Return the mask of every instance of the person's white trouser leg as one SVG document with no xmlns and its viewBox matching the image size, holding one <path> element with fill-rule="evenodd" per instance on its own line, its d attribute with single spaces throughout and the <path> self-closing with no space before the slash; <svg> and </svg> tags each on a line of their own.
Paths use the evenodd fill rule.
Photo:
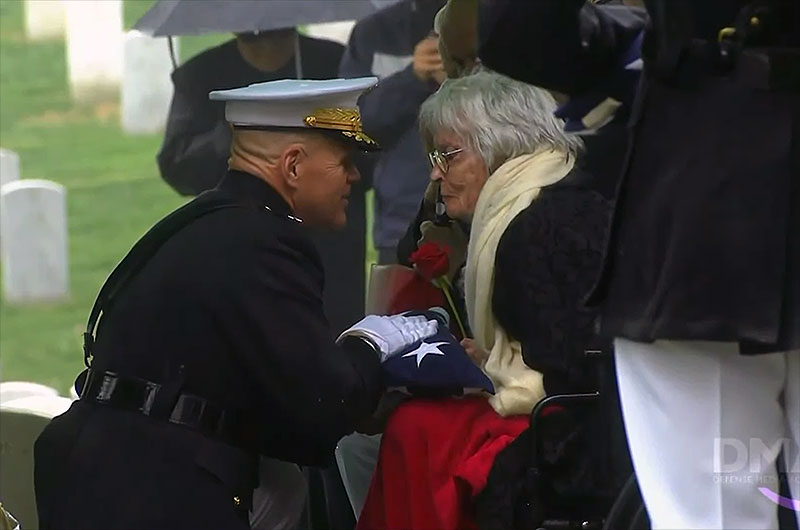
<svg viewBox="0 0 800 530">
<path fill-rule="evenodd" d="M 251 528 L 255 530 L 295 530 L 300 522 L 307 495 L 307 486 L 301 470 L 296 464 L 263 457 L 261 457 L 259 464 L 259 487 L 253 491 L 253 505 L 249 518 Z"/>
<path fill-rule="evenodd" d="M 380 446 L 381 435 L 367 435 L 355 433 L 342 438 L 337 445 L 335 455 L 344 486 L 356 518 L 358 518 L 364 505 L 377 464 Z"/>
<path fill-rule="evenodd" d="M 625 426 L 636 474 L 654 529 L 756 529 L 761 530 L 777 528 L 777 505 L 758 490 L 765 486 L 777 491 L 778 486 L 775 461 L 784 442 L 795 447 L 789 454 L 797 458 L 798 377 L 789 382 L 790 373 L 797 370 L 799 352 L 744 356 L 739 354 L 737 344 L 699 341 L 660 341 L 642 344 L 618 338 L 615 342 L 617 373 Z M 785 394 L 786 406 L 781 405 L 781 394 Z"/>
</svg>

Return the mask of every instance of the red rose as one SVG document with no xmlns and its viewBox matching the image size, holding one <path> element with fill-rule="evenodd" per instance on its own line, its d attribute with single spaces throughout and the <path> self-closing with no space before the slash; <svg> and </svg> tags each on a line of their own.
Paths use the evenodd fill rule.
<svg viewBox="0 0 800 530">
<path fill-rule="evenodd" d="M 419 248 L 411 254 L 409 259 L 414 265 L 419 274 L 430 281 L 445 276 L 448 272 L 450 267 L 449 262 L 449 256 L 447 247 L 441 246 L 434 242 L 428 242 L 419 246 Z"/>
</svg>

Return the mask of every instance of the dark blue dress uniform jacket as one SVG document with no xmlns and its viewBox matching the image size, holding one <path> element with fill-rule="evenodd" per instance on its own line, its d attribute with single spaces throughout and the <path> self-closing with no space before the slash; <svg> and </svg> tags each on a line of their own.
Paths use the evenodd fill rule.
<svg viewBox="0 0 800 530">
<path fill-rule="evenodd" d="M 323 273 L 319 256 L 300 224 L 289 218 L 290 208 L 268 184 L 246 173 L 230 172 L 214 193 L 222 193 L 240 205 L 215 211 L 196 219 L 172 236 L 134 277 L 100 321 L 94 351 L 93 370 L 105 370 L 162 383 L 174 380 L 183 366 L 184 393 L 199 395 L 225 408 L 241 411 L 249 419 L 250 447 L 241 448 L 209 438 L 183 427 L 91 402 L 79 401 L 47 427 L 35 445 L 37 500 L 42 528 L 247 528 L 247 510 L 256 480 L 257 454 L 305 465 L 324 465 L 331 461 L 337 439 L 353 431 L 357 421 L 373 411 L 381 391 L 379 359 L 372 349 L 356 339 L 346 350 L 334 344 L 322 307 Z"/>
<path fill-rule="evenodd" d="M 181 195 L 195 195 L 215 187 L 227 170 L 231 137 L 230 125 L 225 121 L 225 102 L 209 101 L 209 91 L 235 88 L 273 80 L 297 77 L 294 59 L 275 72 L 262 72 L 246 62 L 238 50 L 236 40 L 231 40 L 213 48 L 202 52 L 176 69 L 172 75 L 174 93 L 163 143 L 157 158 L 159 169 L 164 180 Z M 328 282 L 323 299 L 333 333 L 338 333 L 364 316 L 365 280 L 363 265 L 366 258 L 366 211 L 365 192 L 369 184 L 366 180 L 353 184 L 346 228 L 336 231 L 313 231 L 312 238 L 321 256 L 326 276 L 338 278 L 336 282 Z M 338 66 L 345 48 L 337 43 L 301 36 L 299 40 L 303 75 L 304 79 L 328 79 L 338 77 Z"/>
<path fill-rule="evenodd" d="M 731 68 L 718 68 L 712 52 L 720 28 L 733 25 L 746 0 L 645 0 L 651 22 L 646 28 L 639 17 L 625 16 L 624 10 L 603 8 L 578 0 L 483 0 L 480 15 L 480 57 L 486 65 L 516 79 L 570 94 L 583 94 L 611 72 L 619 56 L 644 28 L 644 74 L 633 112 L 629 155 L 618 193 L 611 238 L 602 277 L 593 300 L 602 302 L 602 329 L 605 334 L 646 342 L 657 339 L 738 341 L 744 352 L 782 351 L 800 346 L 800 83 L 765 85 L 756 72 L 746 70 L 741 62 Z M 799 50 L 800 41 L 800 4 L 792 0 L 771 0 L 770 7 L 778 15 L 761 19 L 765 33 L 747 48 L 755 53 L 761 46 Z M 795 54 L 793 75 L 799 71 Z"/>
</svg>

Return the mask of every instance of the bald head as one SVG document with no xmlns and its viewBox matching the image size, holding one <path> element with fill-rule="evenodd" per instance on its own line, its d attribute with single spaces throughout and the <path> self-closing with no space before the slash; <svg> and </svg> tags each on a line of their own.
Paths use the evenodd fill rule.
<svg viewBox="0 0 800 530">
<path fill-rule="evenodd" d="M 295 213 L 312 226 L 339 228 L 346 223 L 346 208 L 351 184 L 360 178 L 351 158 L 354 152 L 353 148 L 318 132 L 310 131 L 271 131 L 238 129 L 234 128 L 229 168 L 252 174 L 264 180 L 283 197 Z"/>
<path fill-rule="evenodd" d="M 286 147 L 293 143 L 306 144 L 310 137 L 301 133 L 242 129 L 234 128 L 232 141 L 230 165 L 232 169 L 246 170 L 241 166 L 254 165 L 270 165 L 275 162 Z"/>
</svg>

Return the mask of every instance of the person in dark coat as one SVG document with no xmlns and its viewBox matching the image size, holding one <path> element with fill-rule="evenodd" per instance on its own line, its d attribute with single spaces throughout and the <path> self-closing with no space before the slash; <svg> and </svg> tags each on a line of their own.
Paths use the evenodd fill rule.
<svg viewBox="0 0 800 530">
<path fill-rule="evenodd" d="M 441 59 L 437 49 L 437 40 L 431 33 L 435 14 L 443 4 L 444 0 L 402 0 L 359 21 L 354 27 L 338 73 L 343 77 L 374 75 L 381 79 L 380 84 L 360 101 L 365 131 L 384 147 L 375 161 L 372 183 L 375 194 L 374 245 L 378 253 L 378 263 L 396 263 L 397 245 L 415 214 L 417 206 L 427 184 L 428 169 L 420 141 L 416 120 L 420 105 L 439 87 L 445 76 Z"/>
<path fill-rule="evenodd" d="M 162 178 L 180 194 L 193 196 L 215 187 L 227 170 L 231 137 L 230 127 L 225 118 L 223 102 L 209 100 L 208 95 L 210 91 L 229 89 L 272 80 L 297 78 L 316 79 L 337 78 L 337 71 L 344 49 L 339 43 L 299 35 L 295 29 L 289 28 L 256 33 L 242 33 L 220 45 L 202 52 L 177 68 L 172 74 L 174 93 L 166 133 L 157 159 Z M 294 54 L 299 43 L 299 56 Z"/>
<path fill-rule="evenodd" d="M 234 39 L 201 53 L 176 69 L 173 74 L 174 93 L 163 143 L 157 158 L 162 178 L 181 195 L 196 195 L 214 187 L 227 168 L 231 131 L 224 118 L 224 104 L 208 100 L 207 94 L 212 90 L 227 89 L 271 80 L 301 77 L 308 79 L 332 79 L 338 77 L 338 66 L 345 48 L 337 43 L 298 35 L 294 29 L 283 29 L 255 34 L 240 34 Z M 327 285 L 324 295 L 325 308 L 333 331 L 337 333 L 363 316 L 365 293 L 364 264 L 366 257 L 366 229 L 365 182 L 354 183 L 351 194 L 348 226 L 338 231 L 314 231 L 313 239 L 322 258 L 326 276 L 338 278 Z M 299 43 L 299 55 L 295 55 L 295 43 Z"/>
<path fill-rule="evenodd" d="M 609 346 L 596 339 L 594 325 L 597 312 L 579 307 L 599 269 L 610 204 L 589 186 L 593 178 L 575 165 L 581 141 L 565 134 L 561 122 L 554 117 L 555 102 L 545 90 L 537 89 L 487 70 L 447 82 L 422 106 L 419 119 L 424 144 L 430 149 L 431 179 L 441 183 L 441 196 L 449 217 L 470 225 L 467 264 L 462 279 L 472 336 L 462 342 L 474 361 L 492 379 L 496 393 L 485 402 L 457 398 L 445 404 L 437 400 L 400 406 L 386 424 L 378 470 L 398 468 L 396 459 L 414 459 L 412 448 L 418 439 L 437 450 L 415 456 L 419 461 L 404 460 L 408 475 L 374 482 L 357 528 L 449 528 L 474 526 L 474 497 L 479 493 L 488 469 L 468 462 L 490 462 L 514 436 L 493 436 L 483 419 L 492 424 L 523 424 L 522 432 L 532 409 L 546 394 L 593 391 L 598 383 L 594 365 L 585 356 L 585 351 Z M 456 504 L 422 502 L 406 509 L 392 505 L 394 483 L 437 488 L 444 498 L 452 481 L 464 483 Z M 482 405 L 481 420 L 461 426 L 473 433 L 483 433 L 485 443 L 470 445 L 467 439 L 447 436 L 447 429 L 435 430 L 423 426 L 448 424 L 442 412 Z M 569 471 L 603 469 L 609 455 L 591 451 L 592 438 L 581 434 L 582 445 L 562 454 L 561 467 Z M 583 471 L 584 489 L 610 478 L 594 472 Z M 605 432 L 604 417 L 592 418 L 594 434 Z M 589 425 L 571 425 L 583 434 Z M 427 414 L 415 423 L 414 415 Z"/>
<path fill-rule="evenodd" d="M 357 108 L 338 109 L 345 100 L 355 105 L 358 95 L 377 81 L 373 78 L 350 81 L 281 81 L 211 94 L 227 104 L 227 116 L 233 127 L 230 168 L 216 189 L 202 195 L 163 220 L 132 250 L 131 257 L 150 248 L 148 259 L 121 284 L 115 284 L 115 295 L 103 308 L 96 336 L 86 333 L 91 366 L 79 400 L 47 426 L 35 444 L 35 486 L 41 528 L 121 529 L 138 528 L 249 528 L 248 515 L 258 477 L 258 455 L 281 469 L 260 485 L 272 502 L 297 483 L 286 476 L 299 473 L 296 464 L 319 466 L 330 464 L 336 442 L 373 411 L 382 391 L 380 361 L 436 331 L 436 322 L 414 317 L 367 317 L 344 333 L 335 345 L 321 302 L 325 279 L 320 257 L 302 225 L 335 227 L 345 225 L 349 191 L 359 176 L 352 160 L 356 145 L 375 145 L 355 129 L 360 125 Z M 299 505 L 274 505 L 273 528 L 290 528 L 297 523 Z M 172 230 L 158 246 L 153 241 L 169 226 Z"/>
<path fill-rule="evenodd" d="M 345 48 L 336 42 L 299 35 L 294 29 L 281 29 L 272 31 L 237 34 L 236 38 L 195 56 L 173 72 L 174 93 L 163 144 L 157 158 L 162 178 L 181 195 L 196 195 L 215 186 L 227 168 L 231 132 L 224 116 L 224 104 L 207 99 L 209 91 L 245 86 L 255 83 L 285 78 L 330 79 L 338 77 L 338 67 Z M 364 315 L 366 242 L 366 190 L 369 184 L 359 180 L 352 186 L 347 227 L 340 230 L 309 230 L 322 261 L 326 276 L 337 280 L 327 282 L 323 294 L 323 301 L 332 332 L 337 334 Z M 320 528 L 332 525 L 343 530 L 353 527 L 354 521 L 349 512 L 338 470 L 334 467 L 328 470 L 308 470 L 312 502 L 310 508 L 311 525 Z M 372 156 L 360 156 L 360 166 Z M 368 178 L 372 173 L 365 170 L 364 175 Z"/>
<path fill-rule="evenodd" d="M 584 1 L 480 1 L 480 59 L 488 66 L 520 80 L 580 97 L 615 73 L 620 58 L 644 30 L 642 80 L 632 109 L 630 149 L 620 190 L 603 275 L 591 301 L 601 303 L 601 330 L 616 339 L 617 370 L 627 433 L 642 494 L 655 528 L 776 528 L 777 505 L 792 505 L 790 498 L 777 496 L 780 445 L 784 444 L 785 468 L 791 478 L 800 472 L 800 131 L 800 6 L 792 0 L 734 1 L 645 0 L 650 25 L 613 16 Z M 800 498 L 800 482 L 789 480 L 794 498 Z"/>
</svg>

